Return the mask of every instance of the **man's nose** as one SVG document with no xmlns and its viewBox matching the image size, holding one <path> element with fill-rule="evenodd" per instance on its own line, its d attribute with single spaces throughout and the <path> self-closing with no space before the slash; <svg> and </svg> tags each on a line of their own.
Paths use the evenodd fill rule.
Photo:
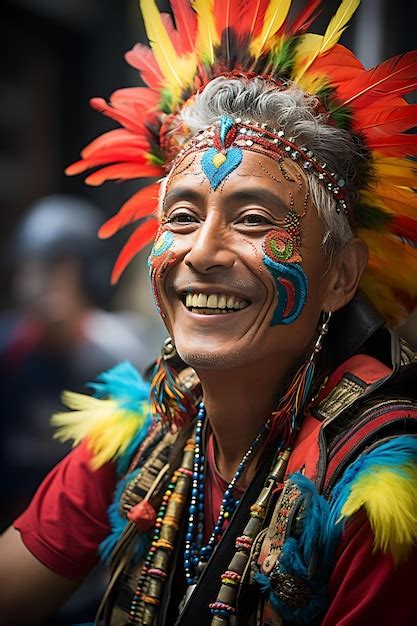
<svg viewBox="0 0 417 626">
<path fill-rule="evenodd" d="M 220 268 L 227 269 L 232 267 L 235 260 L 235 256 L 230 246 L 230 235 L 226 225 L 220 224 L 218 219 L 213 219 L 209 216 L 196 233 L 196 236 L 191 249 L 184 258 L 184 262 L 190 267 L 194 268 L 198 273 L 207 273 L 213 269 Z"/>
</svg>

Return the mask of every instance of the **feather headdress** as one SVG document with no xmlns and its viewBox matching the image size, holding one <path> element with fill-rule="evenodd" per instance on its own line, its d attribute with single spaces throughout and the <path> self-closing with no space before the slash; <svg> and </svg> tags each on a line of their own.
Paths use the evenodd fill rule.
<svg viewBox="0 0 417 626">
<path fill-rule="evenodd" d="M 167 120 L 172 119 L 190 97 L 216 76 L 235 70 L 293 82 L 306 92 L 319 96 L 332 123 L 361 136 L 371 157 L 372 178 L 366 181 L 353 208 L 356 234 L 368 244 L 370 255 L 362 286 L 374 303 L 390 322 L 395 323 L 417 305 L 417 227 L 416 162 L 410 157 L 417 156 L 417 135 L 408 132 L 417 125 L 417 106 L 408 104 L 404 96 L 417 89 L 417 52 L 406 53 L 367 70 L 353 54 L 337 42 L 361 0 L 343 0 L 322 36 L 306 32 L 320 11 L 321 0 L 309 0 L 297 18 L 289 19 L 291 0 L 171 0 L 172 16 L 158 12 L 155 0 L 139 0 L 151 48 L 138 43 L 126 56 L 127 62 L 136 69 L 147 86 L 117 90 L 108 103 L 98 97 L 91 101 L 92 106 L 121 125 L 120 129 L 107 132 L 84 149 L 82 159 L 69 167 L 66 173 L 74 174 L 97 168 L 85 181 L 97 186 L 105 181 L 144 178 L 156 180 L 163 176 L 174 155 L 166 135 Z M 127 225 L 138 221 L 139 225 L 121 252 L 111 278 L 115 283 L 129 262 L 156 235 L 158 183 L 154 182 L 137 193 L 100 230 L 100 237 L 107 238 Z"/>
</svg>

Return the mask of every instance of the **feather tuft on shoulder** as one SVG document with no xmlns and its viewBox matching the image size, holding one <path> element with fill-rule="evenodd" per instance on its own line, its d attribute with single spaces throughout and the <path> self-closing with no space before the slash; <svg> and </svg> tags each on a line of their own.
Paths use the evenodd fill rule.
<svg viewBox="0 0 417 626">
<path fill-rule="evenodd" d="M 410 436 L 401 436 L 383 444 L 363 455 L 349 467 L 333 492 L 333 501 L 331 505 L 331 523 L 339 523 L 351 516 L 362 508 L 366 511 L 374 536 L 374 549 L 391 554 L 396 563 L 405 558 L 417 540 L 417 439 Z"/>
<path fill-rule="evenodd" d="M 143 440 L 151 424 L 151 415 L 149 399 L 149 386 L 130 362 L 123 362 L 98 376 L 97 381 L 88 385 L 95 391 L 93 396 L 67 391 L 63 393 L 63 402 L 72 411 L 55 414 L 52 419 L 52 424 L 58 427 L 54 437 L 62 441 L 73 440 L 74 447 L 84 440 L 93 454 L 92 467 L 97 469 L 107 462 L 117 460 L 119 472 L 126 466 L 127 459 Z"/>
</svg>

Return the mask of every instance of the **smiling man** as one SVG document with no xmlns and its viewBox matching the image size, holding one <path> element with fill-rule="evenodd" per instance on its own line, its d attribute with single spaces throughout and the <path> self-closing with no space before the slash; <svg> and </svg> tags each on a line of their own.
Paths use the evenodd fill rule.
<svg viewBox="0 0 417 626">
<path fill-rule="evenodd" d="M 408 53 L 369 71 L 337 41 L 359 2 L 344 0 L 322 38 L 306 32 L 320 3 L 312 0 L 292 22 L 287 16 L 291 2 L 230 2 L 213 8 L 210 2 L 172 1 L 176 30 L 169 16 L 160 16 L 153 0 L 142 0 L 142 11 L 154 52 L 138 45 L 126 56 L 150 87 L 119 90 L 108 105 L 98 98 L 92 104 L 123 125 L 91 143 L 67 173 L 71 174 L 102 166 L 86 180 L 94 185 L 115 178 L 159 177 L 159 181 L 136 193 L 99 231 L 104 238 L 138 219 L 139 223 L 115 265 L 114 281 L 144 244 L 154 241 L 148 265 L 154 300 L 170 335 L 146 381 L 126 362 L 105 373 L 93 385 L 94 397 L 68 393 L 63 398 L 73 411 L 55 416 L 59 436 L 80 445 L 45 479 L 29 508 L 3 536 L 0 614 L 14 624 L 41 623 L 95 564 L 97 546 L 111 570 L 110 582 L 96 617 L 96 624 L 159 626 L 233 626 L 415 624 L 417 600 L 411 586 L 417 561 L 417 403 L 415 381 L 417 356 L 390 328 L 416 304 L 416 226 L 415 165 L 406 155 L 416 155 L 416 136 L 405 132 L 417 124 L 415 108 L 402 97 L 414 89 L 417 53 Z"/>
</svg>

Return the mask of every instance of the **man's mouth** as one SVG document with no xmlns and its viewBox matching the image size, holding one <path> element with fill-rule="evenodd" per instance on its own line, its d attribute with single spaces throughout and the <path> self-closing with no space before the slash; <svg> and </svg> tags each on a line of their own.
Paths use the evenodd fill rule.
<svg viewBox="0 0 417 626">
<path fill-rule="evenodd" d="M 194 313 L 206 315 L 224 314 L 235 313 L 249 306 L 251 301 L 233 295 L 223 294 L 207 294 L 199 292 L 195 292 L 193 293 L 183 293 L 181 299 L 188 310 Z"/>
</svg>

